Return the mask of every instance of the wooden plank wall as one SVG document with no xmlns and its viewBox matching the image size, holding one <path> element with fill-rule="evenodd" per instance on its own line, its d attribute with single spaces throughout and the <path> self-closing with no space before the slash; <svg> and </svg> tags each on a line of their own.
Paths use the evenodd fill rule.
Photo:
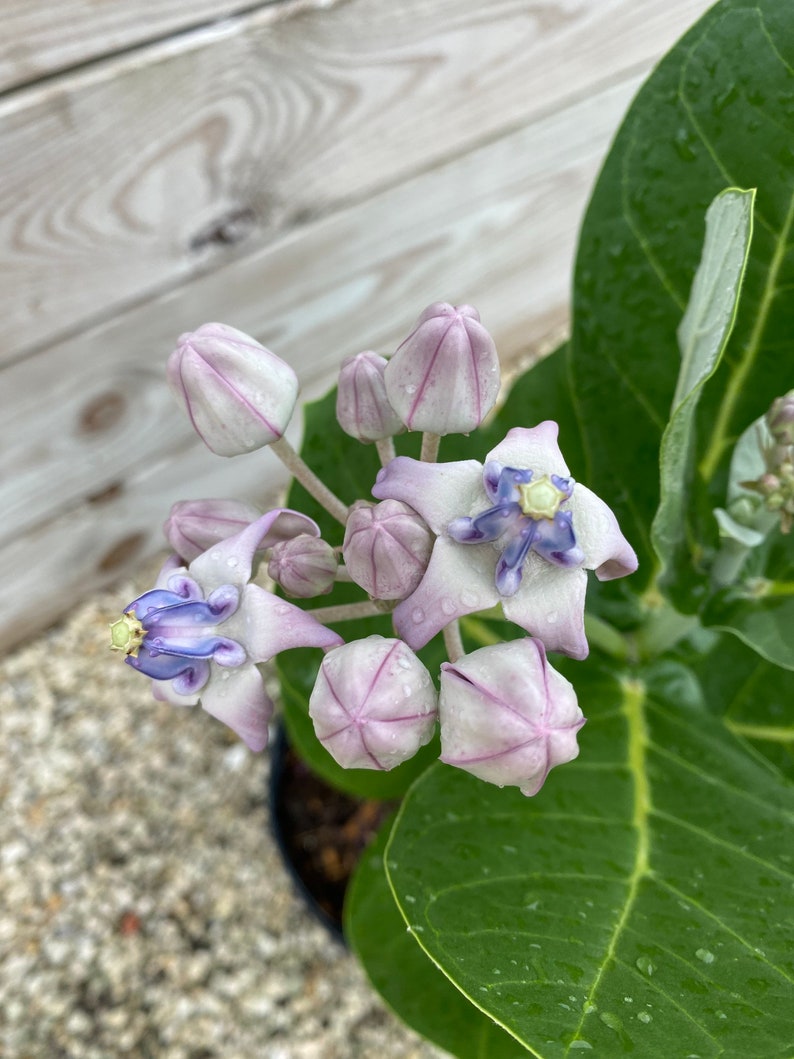
<svg viewBox="0 0 794 1059">
<path fill-rule="evenodd" d="M 55 620 L 72 602 L 119 575 L 163 544 L 158 528 L 173 499 L 189 495 L 262 495 L 283 479 L 267 453 L 227 462 L 205 451 L 176 413 L 163 381 L 163 364 L 176 335 L 208 319 L 223 319 L 255 335 L 295 366 L 308 394 L 323 389 L 341 357 L 364 347 L 390 351 L 425 304 L 438 298 L 476 303 L 507 360 L 522 355 L 566 324 L 569 279 L 577 226 L 604 151 L 641 79 L 656 59 L 709 6 L 702 0 L 505 0 L 485 5 L 469 0 L 352 0 L 337 3 L 290 0 L 253 7 L 220 0 L 168 0 L 152 12 L 141 0 L 63 0 L 56 13 L 41 0 L 12 5 L 0 53 L 0 347 L 0 574 L 6 587 L 0 605 L 0 641 L 6 647 Z"/>
</svg>

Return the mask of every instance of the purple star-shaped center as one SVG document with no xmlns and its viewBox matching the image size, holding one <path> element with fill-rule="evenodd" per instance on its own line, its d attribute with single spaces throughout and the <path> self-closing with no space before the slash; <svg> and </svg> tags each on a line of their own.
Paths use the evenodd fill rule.
<svg viewBox="0 0 794 1059">
<path fill-rule="evenodd" d="M 505 537 L 503 550 L 495 568 L 495 585 L 501 596 L 508 597 L 516 594 L 521 582 L 523 565 L 531 548 L 549 562 L 564 568 L 579 567 L 584 560 L 584 553 L 577 543 L 573 527 L 573 513 L 561 508 L 574 492 L 574 479 L 553 474 L 538 476 L 531 470 L 506 467 L 496 461 L 489 461 L 483 468 L 483 486 L 492 506 L 474 518 L 466 517 L 457 518 L 447 526 L 448 535 L 459 544 L 489 543 Z"/>
</svg>

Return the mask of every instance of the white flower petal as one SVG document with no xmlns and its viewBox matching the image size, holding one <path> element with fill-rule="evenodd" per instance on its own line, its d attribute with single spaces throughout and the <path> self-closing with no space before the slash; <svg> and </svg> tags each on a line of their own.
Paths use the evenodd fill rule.
<svg viewBox="0 0 794 1059">
<path fill-rule="evenodd" d="M 462 545 L 440 536 L 436 541 L 426 573 L 417 589 L 397 606 L 393 614 L 395 628 L 404 641 L 416 651 L 423 646 L 446 625 L 459 617 L 493 606 L 500 598 L 494 583 L 495 552 L 487 545 Z"/>
<path fill-rule="evenodd" d="M 485 508 L 488 504 L 482 481 L 482 465 L 473 460 L 432 464 L 405 457 L 396 457 L 379 473 L 372 493 L 379 500 L 394 499 L 406 503 L 419 513 L 435 533 L 440 534 L 454 518 L 469 514 L 472 507 Z"/>
<path fill-rule="evenodd" d="M 577 483 L 568 504 L 573 516 L 573 527 L 577 542 L 585 554 L 584 566 L 588 569 L 594 569 L 599 580 L 609 580 L 633 573 L 637 569 L 638 561 L 635 552 L 623 535 L 611 509 L 587 487 Z"/>
<path fill-rule="evenodd" d="M 228 669 L 214 665 L 210 679 L 200 696 L 201 704 L 204 710 L 231 728 L 255 752 L 261 751 L 268 743 L 268 724 L 275 707 L 265 691 L 261 675 L 254 664 Z"/>
<path fill-rule="evenodd" d="M 224 635 L 241 643 L 252 662 L 265 662 L 283 650 L 305 646 L 327 648 L 341 644 L 343 640 L 339 635 L 320 623 L 307 612 L 254 584 L 249 584 L 244 588 L 239 609 L 219 628 Z"/>
<path fill-rule="evenodd" d="M 512 468 L 534 470 L 538 475 L 553 474 L 563 477 L 568 477 L 570 473 L 557 443 L 558 431 L 558 424 L 551 420 L 542 422 L 533 428 L 515 428 L 510 430 L 506 436 L 488 455 L 486 461 L 494 460 Z"/>
<path fill-rule="evenodd" d="M 587 577 L 583 569 L 564 569 L 547 562 L 531 552 L 525 564 L 521 586 L 515 595 L 501 600 L 505 617 L 519 625 L 542 641 L 547 650 L 561 652 L 578 659 L 586 658 L 589 648 L 585 637 L 583 616 Z"/>
</svg>

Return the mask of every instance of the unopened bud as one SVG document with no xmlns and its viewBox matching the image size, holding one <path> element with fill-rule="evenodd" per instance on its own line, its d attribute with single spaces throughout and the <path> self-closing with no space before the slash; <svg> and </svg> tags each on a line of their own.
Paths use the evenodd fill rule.
<svg viewBox="0 0 794 1059">
<path fill-rule="evenodd" d="M 169 385 L 186 412 L 195 430 L 208 447 L 218 455 L 231 456 L 252 451 L 273 443 L 282 436 L 294 409 L 298 391 L 297 377 L 291 367 L 248 335 L 224 324 L 208 323 L 193 332 L 182 335 L 168 361 L 167 376 Z"/>
<path fill-rule="evenodd" d="M 337 647 L 325 655 L 309 703 L 309 710 L 318 739 L 342 767 L 389 770 L 411 757 L 432 737 L 437 715 L 437 697 L 433 683 L 425 666 L 403 641 L 375 635 Z"/>
<path fill-rule="evenodd" d="M 176 553 L 187 562 L 191 562 L 215 544 L 238 533 L 260 517 L 261 512 L 249 504 L 229 499 L 200 499 L 175 502 L 163 527 L 167 540 Z M 299 512 L 288 509 L 276 509 L 274 522 L 260 543 L 258 551 L 301 534 L 319 535 L 319 529 L 314 521 Z"/>
<path fill-rule="evenodd" d="M 339 424 L 347 434 L 363 442 L 372 442 L 391 437 L 402 432 L 405 428 L 400 418 L 389 403 L 385 388 L 384 375 L 387 360 L 370 350 L 347 358 L 342 362 L 338 382 L 336 413 Z"/>
<path fill-rule="evenodd" d="M 397 350 L 387 365 L 385 373 L 386 393 L 391 404 L 408 428 L 443 435 L 457 432 L 466 433 L 477 427 L 495 404 L 500 386 L 499 363 L 493 339 L 480 322 L 477 310 L 467 305 L 456 307 L 446 303 L 434 303 L 425 310 L 413 331 Z"/>
<path fill-rule="evenodd" d="M 788 446 L 794 445 L 794 390 L 774 400 L 766 416 L 766 423 L 772 436 L 778 444 Z"/>
<path fill-rule="evenodd" d="M 551 768 L 578 756 L 576 733 L 585 722 L 572 685 L 548 664 L 543 644 L 538 639 L 524 638 L 479 649 L 455 662 L 442 664 L 439 710 L 442 748 L 441 760 L 498 786 L 515 785 L 527 796 L 537 793 Z"/>
<path fill-rule="evenodd" d="M 386 500 L 373 506 L 360 500 L 353 507 L 348 518 L 343 547 L 343 555 L 347 571 L 355 582 L 374 598 L 388 600 L 405 598 L 417 588 L 427 568 L 435 537 L 425 522 L 408 504 L 394 500 Z"/>
<path fill-rule="evenodd" d="M 273 549 L 268 568 L 268 575 L 282 587 L 288 595 L 300 598 L 308 598 L 329 593 L 334 583 L 338 566 L 338 559 L 332 547 L 320 538 L 303 534 L 278 544 Z"/>
</svg>

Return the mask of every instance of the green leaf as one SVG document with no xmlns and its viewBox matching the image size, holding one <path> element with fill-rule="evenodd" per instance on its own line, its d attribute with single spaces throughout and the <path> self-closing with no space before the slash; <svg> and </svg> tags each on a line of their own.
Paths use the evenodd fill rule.
<svg viewBox="0 0 794 1059">
<path fill-rule="evenodd" d="M 477 1007 L 514 1033 L 534 1055 L 548 1059 L 591 1050 L 597 1056 L 732 1056 L 736 1059 L 784 1059 L 794 1036 L 794 915 L 790 828 L 794 818 L 794 791 L 714 719 L 690 670 L 671 661 L 620 679 L 601 671 L 591 662 L 568 667 L 588 717 L 577 762 L 554 770 L 539 796 L 525 800 L 515 789 L 499 790 L 443 765 L 434 766 L 419 779 L 402 804 L 386 854 L 387 873 L 401 909 L 421 945 Z"/>
<path fill-rule="evenodd" d="M 733 327 L 752 234 L 754 192 L 729 189 L 717 196 L 706 213 L 706 236 L 701 260 L 693 282 L 689 303 L 678 331 L 678 340 L 682 358 L 670 419 L 662 438 L 660 464 L 660 504 L 650 531 L 664 573 L 672 566 L 679 550 L 686 549 L 685 529 L 692 471 L 694 416 L 703 386 L 716 370 Z M 691 567 L 691 556 L 678 563 L 686 575 Z"/>
<path fill-rule="evenodd" d="M 702 615 L 703 625 L 731 632 L 765 659 L 789 670 L 794 669 L 794 557 L 791 538 L 774 531 L 766 541 L 753 550 L 745 564 L 743 580 L 720 591 L 707 604 Z M 767 571 L 774 571 L 774 578 L 770 579 L 765 576 Z"/>
<path fill-rule="evenodd" d="M 765 660 L 730 634 L 715 636 L 713 646 L 704 654 L 694 657 L 691 663 L 700 680 L 707 705 L 718 716 L 723 718 L 728 729 L 773 764 L 777 770 L 794 782 L 794 700 L 791 695 L 791 677 L 789 672 Z"/>
<path fill-rule="evenodd" d="M 461 1059 L 516 1059 L 527 1054 L 525 1049 L 473 1006 L 431 962 L 407 929 L 388 885 L 383 864 L 383 854 L 391 827 L 390 820 L 382 826 L 376 839 L 360 860 L 347 892 L 345 907 L 345 935 L 374 986 L 397 1015 L 419 1033 Z"/>
<path fill-rule="evenodd" d="M 636 98 L 606 160 L 583 223 L 574 278 L 574 316 L 569 358 L 571 376 L 588 465 L 582 479 L 615 509 L 624 532 L 638 551 L 641 566 L 633 582 L 643 587 L 654 579 L 657 564 L 647 531 L 661 499 L 655 467 L 680 368 L 675 338 L 700 256 L 706 207 L 726 185 L 757 188 L 755 227 L 738 316 L 721 364 L 702 392 L 696 416 L 695 473 L 687 516 L 687 536 L 704 561 L 679 582 L 706 592 L 705 562 L 719 542 L 713 508 L 724 506 L 728 463 L 735 438 L 790 386 L 790 337 L 794 330 L 794 238 L 794 6 L 774 0 L 724 0 L 709 11 L 659 64 Z"/>
</svg>

